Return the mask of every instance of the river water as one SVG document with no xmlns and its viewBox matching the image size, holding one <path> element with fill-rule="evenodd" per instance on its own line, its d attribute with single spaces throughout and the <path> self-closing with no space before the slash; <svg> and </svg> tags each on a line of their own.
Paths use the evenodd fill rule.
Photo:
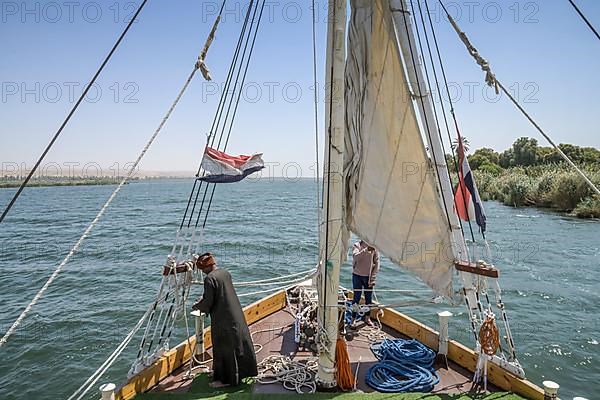
<svg viewBox="0 0 600 400">
<path fill-rule="evenodd" d="M 170 249 L 192 185 L 191 180 L 156 180 L 138 182 L 127 185 L 84 245 L 0 352 L 0 399 L 65 399 L 97 369 L 138 320 L 155 295 L 160 279 L 160 268 Z M 600 389 L 600 221 L 580 220 L 559 214 L 535 209 L 514 209 L 489 201 L 485 206 L 488 218 L 488 237 L 496 265 L 501 269 L 501 285 L 519 356 L 529 379 L 539 384 L 547 378 L 561 383 L 561 397 L 567 399 L 577 395 L 597 399 Z M 308 269 L 315 263 L 317 247 L 316 186 L 313 181 L 259 180 L 218 187 L 205 234 L 206 245 L 237 280 L 250 280 L 288 274 Z M 27 188 L 0 229 L 0 326 L 3 334 L 64 257 L 112 191 L 114 186 Z M 456 313 L 450 324 L 450 335 L 472 347 L 472 342 L 464 307 L 425 303 L 429 296 L 416 290 L 426 288 L 411 275 L 383 260 L 378 289 L 415 289 L 414 293 L 379 293 L 379 300 L 388 304 L 412 299 L 424 300 L 424 305 L 405 307 L 400 310 L 436 327 L 436 312 L 446 308 Z M 122 382 L 135 355 L 135 340 L 101 382 Z M 0 191 L 0 205 L 6 204 L 15 190 L 4 189 Z M 341 283 L 350 287 L 350 266 L 344 265 Z M 243 297 L 244 304 L 256 300 L 259 296 Z"/>
</svg>

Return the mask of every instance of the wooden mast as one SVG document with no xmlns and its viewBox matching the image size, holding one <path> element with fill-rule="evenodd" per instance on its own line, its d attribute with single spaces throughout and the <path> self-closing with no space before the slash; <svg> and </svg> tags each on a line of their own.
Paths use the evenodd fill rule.
<svg viewBox="0 0 600 400">
<path fill-rule="evenodd" d="M 318 385 L 322 390 L 336 386 L 335 373 L 335 351 L 338 332 L 338 309 L 337 304 L 341 261 L 344 248 L 342 240 L 344 189 L 343 171 L 344 155 L 344 134 L 345 116 L 344 83 L 347 10 L 346 0 L 329 0 L 326 66 L 326 102 L 324 171 L 323 176 L 324 181 L 323 216 L 320 231 L 320 247 L 319 258 L 320 262 L 319 299 L 319 316 L 320 332 L 319 361 L 316 379 Z"/>
</svg>

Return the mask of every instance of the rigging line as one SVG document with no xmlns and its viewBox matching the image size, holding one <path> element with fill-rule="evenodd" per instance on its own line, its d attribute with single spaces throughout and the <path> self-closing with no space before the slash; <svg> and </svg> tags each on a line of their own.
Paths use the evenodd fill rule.
<svg viewBox="0 0 600 400">
<path fill-rule="evenodd" d="M 316 158 L 315 177 L 316 185 L 317 215 L 317 227 L 320 227 L 320 216 L 321 218 L 320 208 L 322 207 L 320 197 L 319 172 L 319 144 L 318 101 L 317 63 L 316 26 L 316 19 L 315 0 L 312 0 L 312 39 L 313 61 L 313 74 L 314 96 L 315 138 L 315 154 Z"/>
<path fill-rule="evenodd" d="M 425 73 L 427 88 L 431 97 L 431 105 L 433 110 L 435 123 L 442 150 L 444 163 L 449 177 L 451 175 L 445 159 L 445 148 L 442 137 L 437 109 L 434 103 L 432 86 L 422 43 L 421 36 L 413 2 L 412 0 L 411 1 L 411 11 L 415 25 L 415 29 L 421 56 L 423 60 L 423 66 Z M 427 44 L 429 50 L 429 54 L 432 64 L 434 79 L 437 85 L 439 93 L 439 87 L 436 70 L 434 65 L 430 46 L 429 45 L 429 41 L 423 18 L 424 34 Z M 445 206 L 445 210 L 448 215 L 449 211 L 446 205 L 445 196 L 442 190 L 441 192 L 442 198 Z M 417 1 L 420 10 L 421 10 L 420 1 Z M 461 226 L 461 231 L 464 236 L 464 232 L 462 229 L 462 223 Z M 432 153 L 434 153 L 434 149 L 432 148 Z M 451 218 L 447 215 L 449 220 Z"/>
<path fill-rule="evenodd" d="M 180 226 L 180 231 L 183 227 L 184 223 L 187 216 L 195 188 L 196 188 L 197 181 L 195 179 L 194 184 L 194 185 L 191 192 L 190 193 L 184 214 Z M 216 19 L 215 25 L 213 27 L 213 31 L 215 28 L 216 24 L 220 20 L 226 1 L 227 0 L 223 0 L 219 13 Z M 211 34 L 209 34 L 209 39 L 207 39 L 207 45 L 210 38 Z M 196 175 L 199 175 L 199 170 L 198 172 Z M 211 33 L 214 34 L 214 32 Z M 188 227 L 189 229 L 189 224 Z"/>
<path fill-rule="evenodd" d="M 584 180 L 588 185 L 596 194 L 600 195 L 600 190 L 587 176 L 560 148 L 544 131 L 531 116 L 501 83 L 493 73 L 489 64 L 479 53 L 475 47 L 473 46 L 465 32 L 463 32 L 448 11 L 441 0 L 438 0 L 446 14 L 449 21 L 457 34 L 467 49 L 469 53 L 486 74 L 486 83 L 490 86 L 496 88 L 497 94 L 501 90 L 511 101 L 536 129 L 553 147 L 559 154 Z"/>
<path fill-rule="evenodd" d="M 0 340 L 0 347 L 4 346 L 8 339 L 16 330 L 26 316 L 43 295 L 71 258 L 78 250 L 85 239 L 89 236 L 96 225 L 122 188 L 134 174 L 138 166 L 145 154 L 159 134 L 187 89 L 198 69 L 196 63 L 194 67 L 177 96 L 158 126 L 155 131 L 146 144 L 126 176 L 122 180 L 107 200 L 98 213 L 67 255 L 55 270 L 33 299 L 22 312 L 9 329 Z"/>
<path fill-rule="evenodd" d="M 77 400 L 82 399 L 91 389 L 96 383 L 113 364 L 134 337 L 135 333 L 139 330 L 150 313 L 151 309 L 149 308 L 134 327 L 117 347 L 113 352 L 95 372 L 67 399 L 72 400 L 77 396 Z"/>
<path fill-rule="evenodd" d="M 240 67 L 237 73 L 234 88 L 235 89 L 240 81 L 240 76 L 242 76 L 240 87 L 231 118 L 229 118 L 231 108 L 234 104 L 235 92 L 231 96 L 224 122 L 222 128 L 222 132 L 217 145 L 217 149 L 219 149 L 225 132 L 228 121 L 230 126 L 229 128 L 226 142 L 223 148 L 224 150 L 226 148 L 229 137 L 236 114 L 238 105 L 241 98 L 242 89 L 241 88 L 245 82 L 246 75 L 252 54 L 258 30 L 262 16 L 262 12 L 264 8 L 264 4 L 266 0 L 263 0 L 263 4 L 257 21 L 253 39 L 250 49 L 250 52 L 248 52 L 248 45 L 250 44 L 250 38 L 252 35 L 252 29 L 254 28 L 256 16 L 260 1 L 260 0 L 256 2 L 256 4 L 248 32 L 248 34 L 242 55 L 242 62 L 240 63 Z M 246 58 L 247 51 L 248 53 L 248 58 Z M 242 74 L 242 70 L 244 70 L 243 76 Z"/>
<path fill-rule="evenodd" d="M 414 51 L 410 40 L 408 40 L 409 48 L 413 65 L 413 69 L 415 70 L 415 75 L 416 83 L 422 110 L 426 129 L 428 138 L 430 143 L 433 143 L 431 132 L 431 128 L 429 127 L 429 123 L 425 115 L 425 102 L 422 96 L 421 88 L 421 84 L 418 75 L 418 66 Z M 434 163 L 436 166 L 435 170 L 439 186 L 441 190 L 442 184 L 441 177 L 437 168 L 437 158 L 432 145 L 430 150 L 432 154 Z M 450 231 L 452 231 L 452 226 L 443 191 L 441 193 L 448 224 Z M 407 22 L 406 12 L 402 12 L 406 33 L 408 37 L 410 37 L 408 21 Z M 411 1 L 411 7 L 412 5 L 412 0 Z"/>
<path fill-rule="evenodd" d="M 207 140 L 207 146 L 210 142 L 211 147 L 214 142 L 214 137 L 215 125 L 218 126 L 218 121 L 220 121 L 220 117 L 229 89 L 233 72 L 235 68 L 245 33 L 251 10 L 252 2 L 251 2 L 248 9 L 239 37 L 225 82 L 213 120 Z M 188 229 L 190 226 L 197 203 L 199 194 L 204 183 L 201 180 L 196 193 L 191 213 L 188 220 Z M 187 211 L 191 202 L 192 197 L 198 181 L 196 179 L 188 200 L 188 205 L 181 224 L 182 227 L 187 216 Z M 200 175 L 202 162 L 201 161 L 196 174 L 196 178 Z M 218 18 L 220 17 L 225 5 L 226 0 L 224 0 Z"/>
<path fill-rule="evenodd" d="M 433 37 L 440 66 L 450 106 L 450 112 L 453 118 L 455 128 L 459 141 L 462 141 L 453 102 L 450 92 L 446 73 L 435 31 L 427 0 L 425 4 L 429 21 L 433 35 Z M 452 155 L 455 167 L 457 178 L 460 182 L 460 174 L 459 167 L 453 146 L 451 146 Z M 460 184 L 465 209 L 467 209 L 465 188 Z M 475 241 L 471 222 L 469 219 L 469 226 L 472 240 Z M 449 130 L 448 131 L 448 138 L 450 143 L 452 142 Z M 459 220 L 462 228 L 462 221 L 459 216 Z"/>
<path fill-rule="evenodd" d="M 105 58 L 89 83 L 60 126 L 25 179 L 21 184 L 16 192 L 0 216 L 0 223 L 3 221 L 40 165 L 43 160 L 61 134 L 64 129 L 103 70 L 113 55 L 116 50 L 144 7 L 148 0 L 144 0 L 142 2 L 126 27 Z"/>
<path fill-rule="evenodd" d="M 226 81 L 226 85 L 222 93 L 223 103 L 218 105 L 220 107 L 211 127 L 211 133 L 213 136 L 211 142 L 211 146 L 213 146 L 216 138 L 215 133 L 219 128 L 229 93 L 229 91 L 234 74 L 236 74 L 236 80 L 235 82 L 229 98 L 229 103 L 230 105 L 233 100 L 239 79 L 240 72 L 244 63 L 245 54 L 247 49 L 249 39 L 253 28 L 259 0 L 256 3 L 256 8 L 254 0 L 251 0 L 249 4 L 245 19 L 236 48 L 229 73 Z M 228 119 L 228 113 L 225 118 L 219 139 L 220 144 L 224 130 L 224 126 Z M 238 59 L 243 45 L 244 47 L 244 52 L 238 66 Z M 252 19 L 250 19 L 250 15 L 252 15 Z M 251 25 L 247 25 L 249 21 Z M 235 72 L 237 68 L 237 75 Z"/>
<path fill-rule="evenodd" d="M 449 142 L 458 182 L 460 183 L 460 174 L 450 135 L 450 129 L 445 108 L 442 94 L 437 73 L 428 33 L 427 30 L 423 13 L 423 9 L 420 1 L 417 2 L 427 47 L 439 98 L 445 126 Z M 429 15 L 429 21 L 435 43 L 440 64 L 442 67 L 442 72 L 444 71 L 439 50 L 435 36 L 431 15 Z M 468 210 L 467 206 L 465 192 L 465 188 L 459 184 L 464 204 L 465 210 Z M 475 242 L 473 227 L 470 218 L 468 222 L 470 234 L 473 242 Z M 445 156 L 445 147 L 443 143 L 442 135 L 438 124 L 438 131 L 444 154 Z M 458 220 L 464 237 L 464 229 L 462 220 L 459 216 Z M 452 114 L 454 114 L 452 102 L 448 91 Z M 450 170 L 448 164 L 446 164 L 448 175 L 451 176 Z M 427 11 L 429 12 L 427 0 L 425 0 L 425 6 L 427 7 Z M 446 83 L 445 71 L 444 73 L 444 79 Z M 458 126 L 455 127 L 458 133 Z M 446 89 L 448 89 L 447 84 L 446 85 Z"/>
<path fill-rule="evenodd" d="M 569 2 L 579 15 L 586 24 L 599 40 L 600 40 L 600 35 L 593 25 L 591 23 L 586 17 L 576 4 L 575 4 L 573 0 L 568 0 Z"/>
<path fill-rule="evenodd" d="M 241 82 L 241 86 L 243 86 L 245 82 L 247 75 L 248 70 L 255 46 L 256 40 L 263 14 L 266 1 L 267 0 L 263 0 L 253 37 L 245 67 Z M 238 95 L 232 116 L 230 122 L 229 130 L 227 135 L 225 143 L 223 147 L 224 152 L 227 148 L 228 144 L 239 105 L 241 97 L 242 92 L 240 89 Z M 206 225 L 209 213 L 213 200 L 214 195 L 216 188 L 216 184 L 213 184 L 211 195 L 209 201 L 205 214 L 204 220 L 202 225 L 203 229 Z M 257 3 L 257 9 L 258 7 L 258 2 Z"/>
<path fill-rule="evenodd" d="M 502 83 L 496 80 L 496 82 L 500 88 L 521 112 L 532 124 L 538 131 L 555 149 L 569 165 L 574 168 L 579 175 L 583 178 L 590 187 L 596 194 L 600 195 L 600 190 L 577 165 L 576 165 L 544 131 L 527 112 L 502 84 Z"/>
<path fill-rule="evenodd" d="M 256 14 L 260 0 L 255 3 L 251 0 L 246 16 L 246 20 L 240 36 L 240 46 L 236 49 L 235 64 L 233 71 L 237 70 L 235 81 L 233 87 L 229 101 L 226 114 L 221 129 L 216 149 L 219 150 L 223 137 L 235 95 L 236 88 L 238 87 L 240 75 L 245 63 L 250 61 L 245 59 L 256 16 Z M 196 218 L 195 227 L 198 227 L 200 219 L 208 193 L 211 186 L 208 182 L 205 186 L 203 197 Z M 227 101 L 226 99 L 220 110 L 215 133 L 219 130 L 221 123 L 222 114 Z M 238 66 L 239 51 L 243 42 L 244 49 Z M 214 147 L 214 143 L 216 138 L 216 133 L 213 137 L 210 147 Z M 230 79 L 225 90 L 227 93 L 231 84 L 231 79 Z M 213 188 L 212 193 L 216 190 L 215 184 L 211 184 Z M 246 24 L 250 20 L 250 25 Z M 241 96 L 241 86 L 239 90 Z M 252 13 L 252 19 L 249 18 Z M 233 72 L 231 76 L 233 79 Z M 248 33 L 246 34 L 246 29 Z M 197 194 L 196 201 L 198 196 Z"/>
</svg>

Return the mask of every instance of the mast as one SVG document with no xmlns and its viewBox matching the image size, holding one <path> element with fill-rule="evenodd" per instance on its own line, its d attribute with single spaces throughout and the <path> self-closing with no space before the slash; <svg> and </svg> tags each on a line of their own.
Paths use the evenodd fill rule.
<svg viewBox="0 0 600 400">
<path fill-rule="evenodd" d="M 325 389 L 336 386 L 335 371 L 335 351 L 338 332 L 338 309 L 337 305 L 339 285 L 340 269 L 344 248 L 342 236 L 343 222 L 343 191 L 344 135 L 345 113 L 344 84 L 346 29 L 346 0 L 329 0 L 326 66 L 326 102 L 324 171 L 323 176 L 324 182 L 323 215 L 320 233 L 319 260 L 320 258 L 319 305 L 320 343 L 318 369 L 316 380 L 320 388 Z"/>
<path fill-rule="evenodd" d="M 442 148 L 440 137 L 434 114 L 432 99 L 426 85 L 426 79 L 423 72 L 422 60 L 418 54 L 409 8 L 408 0 L 390 0 L 390 4 L 398 38 L 399 44 L 406 67 L 409 82 L 416 98 L 421 98 L 423 102 L 423 108 L 417 106 L 423 127 L 429 128 L 430 135 L 426 135 L 429 147 L 435 156 L 435 167 L 440 180 L 440 188 L 444 204 L 443 205 L 447 211 L 451 227 L 454 257 L 458 260 L 469 261 L 467 248 L 458 217 L 454 211 L 454 194 L 446 163 L 445 153 Z M 415 57 L 416 65 L 412 62 Z"/>
</svg>

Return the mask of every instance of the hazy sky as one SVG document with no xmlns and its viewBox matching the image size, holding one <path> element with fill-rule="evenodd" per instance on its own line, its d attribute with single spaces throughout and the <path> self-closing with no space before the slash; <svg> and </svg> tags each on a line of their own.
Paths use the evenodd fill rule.
<svg viewBox="0 0 600 400">
<path fill-rule="evenodd" d="M 0 109 L 0 162 L 32 165 L 125 25 L 139 1 L 1 1 L 0 6 L 0 74 L 2 86 Z M 455 18 L 497 74 L 556 141 L 600 147 L 599 117 L 597 95 L 600 91 L 600 44 L 565 0 L 500 1 L 445 1 Z M 46 163 L 55 162 L 65 168 L 80 168 L 93 162 L 105 168 L 132 162 L 154 130 L 190 71 L 213 23 L 219 1 L 182 0 L 170 1 L 151 0 L 100 78 L 97 85 L 47 157 Z M 315 162 L 312 70 L 311 13 L 310 0 L 268 0 L 228 153 L 263 152 L 275 175 L 294 174 L 300 164 L 304 176 L 311 176 L 310 165 Z M 206 84 L 199 74 L 140 168 L 147 170 L 196 170 L 218 99 L 218 86 L 223 83 L 242 21 L 244 1 L 230 0 L 207 61 L 215 82 Z M 483 74 L 470 58 L 434 0 L 429 0 L 463 134 L 469 138 L 473 147 L 489 146 L 503 151 L 519 136 L 532 136 L 544 142 L 510 103 L 483 86 Z M 323 90 L 326 2 L 319 0 L 318 46 L 320 94 Z M 595 25 L 600 28 L 600 2 L 593 0 L 576 1 Z M 320 96 L 320 124 L 323 119 L 323 100 Z"/>
</svg>

